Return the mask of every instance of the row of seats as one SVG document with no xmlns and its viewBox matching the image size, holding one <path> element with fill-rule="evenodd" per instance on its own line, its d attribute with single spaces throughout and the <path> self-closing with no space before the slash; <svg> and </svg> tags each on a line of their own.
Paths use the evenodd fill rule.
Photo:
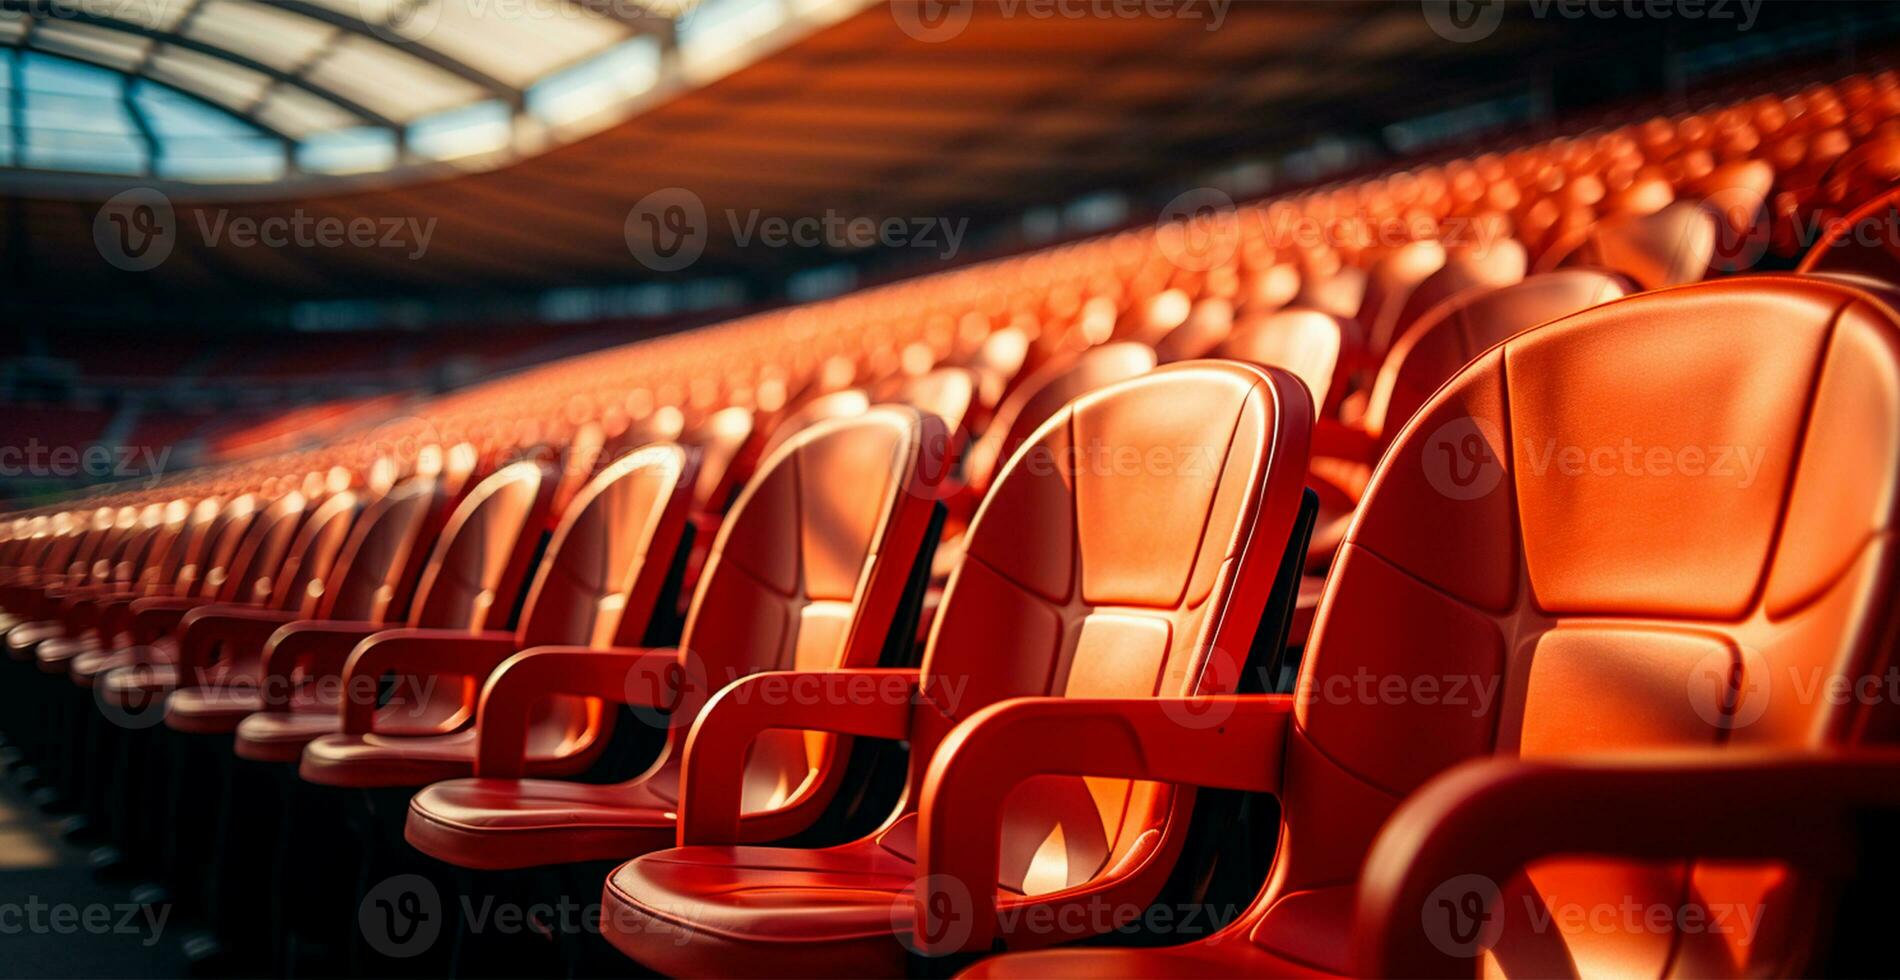
<svg viewBox="0 0 1900 980">
<path fill-rule="evenodd" d="M 542 922 L 529 948 L 468 923 L 431 950 L 455 970 L 644 968 L 671 975 L 1190 975 L 1805 972 L 1861 937 L 1833 932 L 1860 819 L 1894 807 L 1891 703 L 1814 694 L 1883 677 L 1895 641 L 1893 516 L 1900 465 L 1900 338 L 1890 246 L 1854 232 L 1894 208 L 1884 156 L 1900 82 L 1881 74 L 1212 214 L 657 341 L 474 388 L 349 442 L 252 461 L 17 518 L 0 533 L 0 623 L 10 655 L 0 718 L 47 788 L 118 861 L 163 878 L 241 963 L 390 972 L 411 952 L 374 924 L 379 882 L 422 880 L 446 893 L 592 893 L 601 905 L 595 936 Z M 1152 907 L 1206 902 L 1211 866 L 1249 834 L 1271 859 L 1243 912 L 1203 935 L 1125 927 Z M 1798 219 L 1821 231 L 1796 275 L 1722 277 L 1732 244 Z M 1631 905 L 1672 910 L 1667 927 L 1604 929 L 1554 912 Z M 1748 807 L 1826 821 L 1828 841 L 1794 840 L 1774 819 L 1690 819 Z M 1761 913 L 1747 935 L 1683 924 L 1737 907 Z M 1278 815 L 1240 815 L 1209 789 L 1273 797 Z M 1323 226 L 1318 245 L 1281 232 Z"/>
</svg>

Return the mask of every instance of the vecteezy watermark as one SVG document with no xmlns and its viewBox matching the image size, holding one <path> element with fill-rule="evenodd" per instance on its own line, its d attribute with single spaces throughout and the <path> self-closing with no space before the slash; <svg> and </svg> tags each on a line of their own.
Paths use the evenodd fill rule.
<svg viewBox="0 0 1900 980">
<path fill-rule="evenodd" d="M 1003 18 L 1025 17 L 1039 20 L 1122 19 L 1167 19 L 1202 22 L 1205 31 L 1217 31 L 1224 23 L 1233 0 L 982 0 L 986 11 Z M 893 19 L 908 36 L 926 43 L 944 42 L 959 36 L 971 22 L 976 0 L 890 0 Z"/>
<path fill-rule="evenodd" d="M 93 217 L 93 237 L 96 249 L 109 265 L 131 273 L 154 270 L 168 259 L 185 233 L 194 231 L 202 245 L 213 248 L 328 249 L 397 249 L 416 261 L 426 256 L 439 220 L 434 217 L 393 216 L 349 218 L 313 215 L 298 207 L 291 214 L 262 217 L 235 214 L 225 208 L 198 208 L 190 225 L 181 224 L 170 198 L 154 188 L 134 188 L 111 197 Z"/>
<path fill-rule="evenodd" d="M 1533 478 L 1601 479 L 1684 478 L 1716 481 L 1739 490 L 1751 488 L 1760 478 L 1767 459 L 1767 447 L 1738 445 L 1648 445 L 1628 436 L 1618 441 L 1592 445 L 1566 444 L 1555 438 L 1523 439 L 1518 446 L 1523 475 Z M 1461 416 L 1441 424 L 1424 439 L 1419 461 L 1429 484 L 1442 495 L 1453 500 L 1475 500 L 1489 495 L 1503 481 L 1505 442 L 1497 424 L 1485 418 Z"/>
<path fill-rule="evenodd" d="M 1181 941 L 1215 935 L 1238 917 L 1241 906 L 1204 903 L 1141 903 L 1112 901 L 1099 894 L 1078 901 L 1012 903 L 992 909 L 998 936 L 1023 938 L 1053 935 L 1105 935 L 1117 932 L 1138 932 L 1151 936 L 1172 936 Z M 972 933 L 978 910 L 966 883 L 951 875 L 935 874 L 923 877 L 893 897 L 889 915 L 894 934 L 907 949 L 924 956 L 942 955 L 960 949 Z M 920 897 L 927 914 L 920 923 L 916 914 Z"/>
<path fill-rule="evenodd" d="M 680 657 L 659 670 L 630 668 L 625 681 L 626 701 L 632 714 L 643 723 L 662 730 L 692 724 L 698 715 L 681 707 L 707 698 L 716 692 L 733 703 L 768 706 L 897 705 L 937 710 L 954 717 L 970 677 L 940 672 L 929 678 L 927 691 L 908 676 L 814 671 L 750 672 L 733 665 L 710 666 L 698 652 L 687 648 Z"/>
<path fill-rule="evenodd" d="M 114 267 L 129 272 L 142 272 L 155 268 L 168 259 L 176 244 L 178 229 L 175 211 L 166 195 L 152 188 L 134 188 L 120 193 L 107 200 L 94 217 L 93 234 L 95 246 L 103 258 Z"/>
<path fill-rule="evenodd" d="M 492 896 L 457 895 L 453 904 L 445 904 L 440 889 L 426 876 L 404 873 L 378 883 L 366 893 L 358 909 L 358 929 L 368 947 L 391 959 L 410 959 L 431 950 L 446 935 L 455 934 L 446 927 L 453 921 L 468 935 L 509 936 L 600 935 L 609 921 L 615 933 L 626 934 L 653 928 L 654 923 L 635 912 L 594 902 L 579 902 L 565 896 L 549 901 L 524 904 L 497 900 Z M 662 927 L 681 945 L 691 940 L 691 930 Z"/>
<path fill-rule="evenodd" d="M 34 894 L 24 900 L 0 902 L 0 936 L 41 935 L 138 936 L 144 947 L 154 946 L 160 941 L 172 910 L 170 904 L 148 905 L 134 902 L 77 904 L 44 901 Z"/>
<path fill-rule="evenodd" d="M 721 224 L 729 242 L 736 247 L 797 248 L 857 251 L 874 247 L 927 250 L 946 262 L 960 253 L 969 218 L 846 215 L 828 207 L 822 214 L 789 217 L 767 215 L 756 209 L 727 209 L 723 210 Z M 690 266 L 702 256 L 715 228 L 702 198 L 687 188 L 669 187 L 647 194 L 630 210 L 624 224 L 625 243 L 636 260 L 655 272 L 677 272 Z"/>
<path fill-rule="evenodd" d="M 135 479 L 143 477 L 153 484 L 162 476 L 172 451 L 170 446 L 103 446 L 48 445 L 30 436 L 24 445 L 0 445 L 0 478 L 74 479 Z"/>
<path fill-rule="evenodd" d="M 444 916 L 440 892 L 428 878 L 417 874 L 403 874 L 384 880 L 368 891 L 359 906 L 358 923 L 361 934 L 370 948 L 386 957 L 401 959 L 413 957 L 431 949 L 443 932 Z"/>
<path fill-rule="evenodd" d="M 1559 18 L 1567 20 L 1599 19 L 1733 21 L 1738 32 L 1753 28 L 1764 0 L 1511 0 L 1421 0 L 1423 15 L 1435 34 L 1455 43 L 1472 43 L 1491 36 L 1501 24 L 1507 7 L 1522 11 L 1534 19 Z"/>
<path fill-rule="evenodd" d="M 1552 899 L 1528 889 L 1517 889 L 1507 895 L 1494 880 L 1480 874 L 1465 874 L 1448 879 L 1430 892 L 1420 910 L 1421 925 L 1427 939 L 1445 955 L 1469 959 L 1498 946 L 1507 928 L 1542 935 L 1557 933 L 1565 935 L 1708 935 L 1725 937 L 1743 948 L 1753 943 L 1767 910 L 1763 903 L 1680 901 L 1631 894 L 1590 902 Z"/>
<path fill-rule="evenodd" d="M 200 209 L 196 215 L 196 227 L 206 246 L 227 245 L 234 248 L 310 249 L 317 248 L 392 249 L 404 251 L 407 257 L 415 261 L 426 256 L 439 219 L 395 216 L 346 218 L 331 216 L 311 216 L 299 207 L 289 215 L 267 217 L 233 216 L 223 209 Z"/>
</svg>

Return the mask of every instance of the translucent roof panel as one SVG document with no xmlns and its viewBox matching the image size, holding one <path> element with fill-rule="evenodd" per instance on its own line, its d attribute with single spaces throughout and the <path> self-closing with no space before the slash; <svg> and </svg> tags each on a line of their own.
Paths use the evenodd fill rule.
<svg viewBox="0 0 1900 980">
<path fill-rule="evenodd" d="M 656 38 L 642 36 L 626 41 L 581 64 L 546 78 L 527 91 L 527 104 L 530 111 L 545 122 L 558 126 L 578 122 L 650 89 L 660 80 L 661 46 Z"/>
<path fill-rule="evenodd" d="M 297 152 L 297 164 L 306 171 L 328 174 L 349 174 L 382 171 L 394 166 L 399 158 L 396 134 L 386 129 L 363 127 L 338 130 L 317 135 L 303 141 Z"/>
<path fill-rule="evenodd" d="M 428 159 L 445 160 L 498 151 L 508 145 L 512 132 L 512 115 L 507 106 L 499 102 L 488 102 L 445 111 L 416 122 L 409 128 L 409 145 L 419 155 Z"/>
<path fill-rule="evenodd" d="M 34 35 L 34 47 L 124 71 L 139 65 L 154 45 L 151 40 L 128 33 L 76 23 L 53 21 L 38 26 Z"/>
<path fill-rule="evenodd" d="M 294 138 L 301 139 L 358 125 L 362 121 L 353 114 L 331 101 L 302 89 L 280 84 L 270 90 L 253 111 L 257 121 L 273 130 Z"/>
<path fill-rule="evenodd" d="M 472 83 L 375 38 L 352 35 L 330 48 L 328 54 L 306 73 L 306 78 L 327 90 L 340 94 L 394 120 L 405 123 L 440 110 L 487 99 L 490 93 Z"/>
<path fill-rule="evenodd" d="M 489 76 L 517 88 L 524 88 L 546 75 L 590 57 L 627 38 L 630 29 L 608 18 L 598 16 L 571 0 L 515 0 L 509 3 L 441 4 L 438 20 L 428 29 L 424 43 Z M 532 36 L 533 44 L 521 43 L 524 36 Z"/>
<path fill-rule="evenodd" d="M 225 49 L 239 52 L 268 66 L 283 71 L 294 71 L 337 36 L 339 29 L 255 0 L 206 0 L 183 31 L 186 37 Z"/>
<path fill-rule="evenodd" d="M 622 117 L 638 99 L 695 59 L 727 68 L 750 55 L 756 38 L 827 4 L 870 4 L 870 0 L 36 0 L 0 9 L 0 50 L 23 50 L 75 67 L 43 71 L 31 86 L 52 94 L 77 84 L 81 99 L 47 102 L 21 123 L 39 136 L 12 138 L 10 122 L 0 137 L 9 154 L 0 166 L 143 173 L 207 181 L 271 179 L 266 175 L 349 174 L 453 160 L 463 167 L 487 166 L 559 140 L 578 139 Z M 126 112 L 127 92 L 138 93 L 131 103 L 167 119 L 171 132 L 150 135 L 138 130 L 139 114 Z M 694 48 L 681 60 L 670 55 L 678 44 Z"/>
<path fill-rule="evenodd" d="M 259 99 L 270 82 L 269 76 L 214 57 L 167 44 L 160 47 L 147 71 L 149 77 L 168 82 L 223 106 L 239 109 L 249 106 Z"/>
</svg>

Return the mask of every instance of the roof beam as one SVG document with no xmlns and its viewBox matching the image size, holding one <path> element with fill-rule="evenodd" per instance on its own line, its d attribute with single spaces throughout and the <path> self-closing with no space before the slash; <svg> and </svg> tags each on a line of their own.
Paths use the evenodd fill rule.
<svg viewBox="0 0 1900 980">
<path fill-rule="evenodd" d="M 142 83 L 168 89 L 193 100 L 207 105 L 217 111 L 237 119 L 267 135 L 278 140 L 296 143 L 296 138 L 258 120 L 244 117 L 221 103 L 208 98 L 203 94 L 160 79 L 143 77 L 135 79 Z M 89 65 L 124 75 L 118 66 L 85 54 L 24 48 L 17 40 L 1 45 L 15 52 L 16 63 L 20 54 L 30 51 L 35 54 Z"/>
<path fill-rule="evenodd" d="M 333 90 L 280 70 L 241 53 L 185 36 L 152 29 L 136 23 L 84 12 L 78 9 L 44 0 L 0 0 L 0 9 L 24 14 L 36 21 L 44 20 L 76 23 L 133 35 L 218 59 L 266 76 L 277 83 L 292 86 L 324 100 L 355 116 L 366 125 L 401 130 L 402 124 Z M 219 106 L 231 114 L 264 128 L 252 115 L 228 107 L 202 92 L 187 92 L 196 98 Z M 55 56 L 70 57 L 66 52 L 49 52 Z M 101 65 L 122 73 L 123 69 L 110 65 Z"/>
<path fill-rule="evenodd" d="M 520 112 L 524 105 L 524 95 L 522 91 L 439 50 L 388 31 L 377 31 L 366 21 L 306 0 L 274 0 L 273 7 L 373 40 L 410 55 L 488 92 L 491 96 L 504 102 L 515 112 Z"/>
</svg>

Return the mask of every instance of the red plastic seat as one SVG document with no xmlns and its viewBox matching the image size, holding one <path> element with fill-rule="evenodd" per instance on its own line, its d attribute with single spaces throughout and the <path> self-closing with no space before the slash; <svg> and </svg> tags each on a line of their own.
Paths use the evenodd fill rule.
<svg viewBox="0 0 1900 980">
<path fill-rule="evenodd" d="M 624 857 L 668 846 L 673 840 L 686 732 L 705 700 L 730 680 L 770 670 L 849 671 L 875 667 L 900 622 L 894 622 L 925 545 L 941 469 L 942 421 L 907 408 L 883 407 L 852 420 L 827 423 L 807 430 L 768 460 L 722 527 L 677 650 L 531 650 L 506 663 L 483 691 L 476 778 L 429 785 L 412 799 L 406 830 L 407 840 L 429 855 L 464 867 L 494 869 Z M 598 786 L 523 778 L 524 705 L 554 694 L 584 695 L 633 704 L 665 724 L 670 741 L 649 770 L 630 782 Z M 762 738 L 743 763 L 745 840 L 774 840 L 805 830 L 838 791 L 844 769 L 840 739 L 778 731 Z"/>
<path fill-rule="evenodd" d="M 1298 509 L 1313 407 L 1303 387 L 1287 373 L 1228 362 L 1187 362 L 1101 389 L 1055 414 L 1003 469 L 970 530 L 968 553 L 951 581 L 920 671 L 886 672 L 858 696 L 771 697 L 786 675 L 766 675 L 730 685 L 709 705 L 693 731 L 681 787 L 680 848 L 643 856 L 617 870 L 606 885 L 602 922 L 609 941 L 648 967 L 672 975 L 897 975 L 904 970 L 908 887 L 931 868 L 927 854 L 947 839 L 995 838 L 994 825 L 943 823 L 931 793 L 945 760 L 993 713 L 1009 705 L 1097 705 L 1233 687 L 1256 638 Z M 1012 797 L 1001 835 L 1004 852 L 1000 900 L 1065 926 L 1011 940 L 1044 944 L 1089 933 L 1091 917 L 1072 913 L 1093 903 L 1142 903 L 1155 896 L 1178 854 L 1193 794 L 1150 783 L 1049 778 Z M 767 729 L 800 729 L 909 741 L 910 781 L 901 810 L 873 835 L 832 848 L 738 847 L 746 798 L 739 767 L 754 736 Z M 1041 745 L 1026 739 L 1011 750 L 1034 758 Z"/>
<path fill-rule="evenodd" d="M 178 631 L 187 613 L 212 605 L 263 607 L 272 596 L 274 585 L 287 570 L 286 561 L 298 539 L 298 531 L 308 508 L 303 494 L 291 491 L 254 513 L 247 510 L 227 523 L 223 539 L 243 528 L 226 565 L 206 567 L 201 595 L 148 597 L 130 603 L 133 646 L 120 651 L 121 656 L 95 669 L 94 685 L 102 704 L 116 709 L 142 711 L 152 709 L 177 683 Z M 75 672 L 83 665 L 80 658 L 74 659 Z"/>
<path fill-rule="evenodd" d="M 1030 731 L 1013 724 L 959 746 L 993 768 L 940 773 L 938 796 L 990 802 L 1004 784 L 1044 771 L 1166 779 L 1276 794 L 1284 809 L 1272 875 L 1253 907 L 1219 934 L 1178 948 L 1046 951 L 982 961 L 967 976 L 1263 975 L 1304 974 L 1670 975 L 1798 974 L 1819 907 L 1800 897 L 1803 866 L 1697 862 L 1734 851 L 1718 816 L 1666 789 L 1675 761 L 1688 779 L 1702 766 L 1727 801 L 1748 785 L 1719 778 L 1719 749 L 1815 748 L 1857 739 L 1868 709 L 1852 699 L 1803 696 L 1808 687 L 1881 678 L 1897 612 L 1880 591 L 1900 570 L 1892 538 L 1900 470 L 1900 322 L 1890 308 L 1837 283 L 1761 277 L 1632 296 L 1516 336 L 1478 358 L 1432 398 L 1387 454 L 1333 574 L 1295 695 L 1230 699 L 1216 707 L 1223 724 L 1189 731 L 1150 708 L 1064 719 L 1032 756 L 1011 751 Z M 1629 907 L 1671 910 L 1628 927 L 1567 915 L 1539 924 L 1537 911 Z M 1679 925 L 1722 908 L 1766 913 L 1750 934 Z M 980 894 L 995 858 L 973 850 L 939 871 Z M 980 907 L 974 927 L 943 948 L 984 948 L 994 914 Z M 1369 676 L 1401 694 L 1368 696 L 1357 678 Z M 1494 756 L 1482 769 L 1437 777 L 1459 763 Z M 971 803 L 957 817 L 987 823 L 994 813 Z M 1774 798 L 1770 813 L 1800 813 L 1800 802 Z M 1762 790 L 1793 784 L 1784 765 Z M 1574 842 L 1599 857 L 1558 857 Z"/>
<path fill-rule="evenodd" d="M 199 734 L 228 734 L 247 716 L 263 708 L 267 658 L 279 632 L 306 623 L 329 620 L 380 624 L 391 611 L 402 613 L 409 603 L 404 580 L 439 497 L 437 481 L 430 477 L 411 477 L 370 503 L 352 522 L 355 503 L 342 495 L 331 498 L 309 519 L 302 533 L 308 544 L 297 569 L 286 569 L 271 607 L 264 609 L 195 610 L 181 624 L 178 688 L 166 701 L 165 724 L 171 729 Z"/>
<path fill-rule="evenodd" d="M 1337 385 L 1358 347 L 1358 333 L 1356 323 L 1316 310 L 1296 308 L 1283 310 L 1241 325 L 1215 351 L 1220 357 L 1286 369 L 1305 383 L 1323 417 L 1336 395 Z"/>
<path fill-rule="evenodd" d="M 44 643 L 35 655 L 48 661 L 48 673 L 58 673 L 51 661 L 65 662 L 64 672 L 78 686 L 90 688 L 101 673 L 130 663 L 132 603 L 147 597 L 188 596 L 204 587 L 201 569 L 224 569 L 232 558 L 255 510 L 256 499 L 242 494 L 229 502 L 213 496 L 198 501 L 172 535 L 157 566 L 146 569 L 135 588 L 82 600 L 79 605 L 89 607 L 76 613 L 93 620 L 93 636 L 73 638 L 71 651 L 59 649 L 65 641 L 55 639 Z"/>
<path fill-rule="evenodd" d="M 430 555 L 404 624 L 413 629 L 481 633 L 505 621 L 530 572 L 539 542 L 549 526 L 555 480 L 548 467 L 531 461 L 507 465 L 481 481 L 456 505 Z M 236 755 L 253 761 L 296 763 L 311 740 L 342 731 L 340 676 L 355 645 L 388 627 L 388 608 L 370 577 L 346 579 L 331 620 L 293 623 L 273 633 L 264 652 L 264 688 L 254 710 L 236 725 Z M 418 735 L 460 727 L 474 707 L 460 687 L 426 706 L 397 702 L 387 706 L 377 725 L 380 731 Z"/>
<path fill-rule="evenodd" d="M 511 655 L 532 647 L 557 644 L 603 647 L 640 644 L 661 611 L 665 582 L 682 539 L 693 480 L 692 457 L 677 445 L 655 444 L 616 461 L 589 484 L 563 516 L 547 548 L 514 632 L 472 632 L 454 629 L 401 629 L 378 632 L 356 645 L 342 674 L 343 691 L 369 686 L 386 673 L 454 680 L 469 694 Z M 371 699 L 344 698 L 340 710 L 341 732 L 312 740 L 303 750 L 298 772 L 307 782 L 338 787 L 410 787 L 472 773 L 478 743 L 471 728 L 420 735 L 381 730 L 378 706 Z M 530 744 L 532 771 L 563 776 L 584 770 L 604 748 L 614 722 L 596 700 L 561 697 L 538 703 Z M 417 700 L 416 710 L 432 712 L 436 698 Z"/>
</svg>

